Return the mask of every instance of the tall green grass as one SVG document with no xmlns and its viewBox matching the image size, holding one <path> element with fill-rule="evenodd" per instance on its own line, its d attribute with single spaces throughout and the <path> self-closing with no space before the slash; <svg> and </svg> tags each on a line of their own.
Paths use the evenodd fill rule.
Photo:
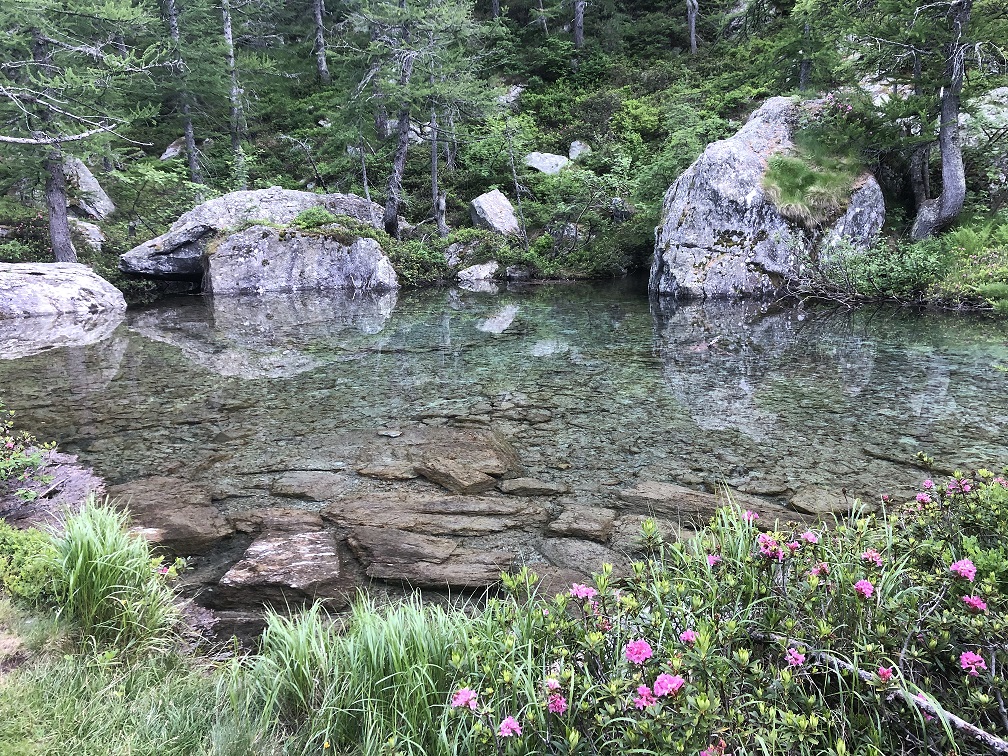
<svg viewBox="0 0 1008 756">
<path fill-rule="evenodd" d="M 107 503 L 98 503 L 92 495 L 85 503 L 80 512 L 67 517 L 63 534 L 56 539 L 56 557 L 62 573 L 57 598 L 61 614 L 74 622 L 83 635 L 99 645 L 109 645 L 120 649 L 151 648 L 162 646 L 169 641 L 178 618 L 173 592 L 158 574 L 147 541 L 128 532 L 127 515 Z"/>
<path fill-rule="evenodd" d="M 373 755 L 391 750 L 418 756 L 446 752 L 444 718 L 454 679 L 453 656 L 467 648 L 469 621 L 464 613 L 411 601 L 379 609 L 371 600 L 361 598 L 353 609 L 345 631 L 341 633 L 318 605 L 291 618 L 269 614 L 261 654 L 250 673 L 268 721 L 273 719 L 297 734 L 308 749 L 329 743 L 333 749 Z"/>
</svg>

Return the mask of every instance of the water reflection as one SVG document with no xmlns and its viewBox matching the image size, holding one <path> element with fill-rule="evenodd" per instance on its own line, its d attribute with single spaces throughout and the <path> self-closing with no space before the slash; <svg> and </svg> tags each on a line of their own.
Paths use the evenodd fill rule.
<svg viewBox="0 0 1008 756">
<path fill-rule="evenodd" d="M 377 428 L 446 425 L 493 427 L 515 446 L 526 473 L 568 486 L 570 503 L 617 506 L 619 489 L 647 479 L 737 489 L 786 501 L 806 487 L 845 488 L 864 496 L 910 489 L 924 474 L 915 455 L 921 451 L 951 466 L 1008 464 L 1008 322 L 885 310 L 850 312 L 787 309 L 770 311 L 748 303 L 651 304 L 641 287 L 581 285 L 535 287 L 491 296 L 453 288 L 377 296 L 297 296 L 177 299 L 129 312 L 127 324 L 101 342 L 0 361 L 3 401 L 18 411 L 25 425 L 82 457 L 113 482 L 178 472 L 211 488 L 230 507 L 272 506 L 268 471 L 310 468 L 347 471 L 348 487 L 362 486 L 332 438 L 373 438 Z"/>
<path fill-rule="evenodd" d="M 394 292 L 371 294 L 349 292 L 189 298 L 164 302 L 130 314 L 130 329 L 149 339 L 175 346 L 190 361 L 221 376 L 244 378 L 289 378 L 318 367 L 323 361 L 311 353 L 323 346 L 340 346 L 342 336 L 348 333 L 374 335 L 381 332 L 395 308 L 396 296 Z"/>
<path fill-rule="evenodd" d="M 0 319 L 0 359 L 14 360 L 68 347 L 83 347 L 101 342 L 110 337 L 124 318 L 125 313 L 120 311 L 103 310 L 95 313 Z"/>
</svg>

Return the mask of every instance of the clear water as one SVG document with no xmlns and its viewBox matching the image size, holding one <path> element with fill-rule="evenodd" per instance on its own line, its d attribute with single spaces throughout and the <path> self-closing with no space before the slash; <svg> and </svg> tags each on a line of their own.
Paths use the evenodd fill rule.
<svg viewBox="0 0 1008 756">
<path fill-rule="evenodd" d="M 804 487 L 845 488 L 859 495 L 908 494 L 926 473 L 916 455 L 924 452 L 945 468 L 1008 465 L 1008 323 L 989 319 L 882 309 L 851 312 L 784 310 L 766 315 L 750 304 L 673 305 L 649 302 L 642 283 L 551 285 L 491 295 L 443 289 L 377 297 L 309 297 L 217 300 L 177 299 L 131 312 L 110 338 L 98 344 L 0 362 L 0 398 L 19 415 L 20 424 L 81 458 L 112 484 L 165 473 L 203 482 L 226 509 L 262 505 L 270 498 L 265 477 L 313 455 L 331 432 L 422 424 L 486 424 L 510 438 L 529 474 L 568 484 L 579 503 L 609 506 L 619 490 L 648 479 L 712 488 L 724 484 L 784 501 Z"/>
</svg>

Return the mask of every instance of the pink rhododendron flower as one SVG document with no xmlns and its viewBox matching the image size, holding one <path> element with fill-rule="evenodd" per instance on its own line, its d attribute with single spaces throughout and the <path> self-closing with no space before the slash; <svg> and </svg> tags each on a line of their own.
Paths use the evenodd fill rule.
<svg viewBox="0 0 1008 756">
<path fill-rule="evenodd" d="M 547 678 L 545 681 L 546 688 L 550 691 L 558 691 L 561 686 L 559 681 L 555 678 Z"/>
<path fill-rule="evenodd" d="M 882 567 L 883 563 L 882 557 L 878 551 L 874 549 L 869 549 L 862 553 L 861 557 L 864 561 L 873 563 L 878 567 Z"/>
<path fill-rule="evenodd" d="M 893 668 L 880 666 L 877 671 L 879 677 L 882 682 L 889 682 L 893 677 Z"/>
<path fill-rule="evenodd" d="M 800 543 L 796 541 L 786 543 L 787 547 L 791 552 L 792 554 L 800 549 Z"/>
<path fill-rule="evenodd" d="M 574 583 L 571 587 L 569 592 L 572 597 L 582 599 L 590 599 L 597 595 L 597 591 L 595 588 L 582 584 Z"/>
<path fill-rule="evenodd" d="M 953 563 L 950 567 L 950 571 L 961 577 L 966 579 L 971 582 L 975 580 L 976 570 L 975 566 L 970 559 L 963 559 Z"/>
<path fill-rule="evenodd" d="M 789 648 L 785 655 L 785 659 L 789 667 L 795 667 L 803 665 L 806 658 L 804 654 L 800 653 L 797 649 Z"/>
<path fill-rule="evenodd" d="M 934 484 L 931 479 L 927 479 L 922 482 L 922 487 L 927 490 L 931 490 L 934 488 Z"/>
<path fill-rule="evenodd" d="M 642 664 L 653 655 L 652 649 L 649 643 L 643 639 L 630 642 L 626 645 L 624 651 L 626 659 L 635 664 Z"/>
<path fill-rule="evenodd" d="M 712 745 L 700 752 L 699 756 L 729 756 L 726 752 L 727 744 L 723 739 L 719 739 L 718 745 Z"/>
<path fill-rule="evenodd" d="M 784 552 L 779 543 L 766 533 L 761 533 L 757 538 L 759 553 L 766 558 L 779 561 L 783 561 L 784 556 Z"/>
<path fill-rule="evenodd" d="M 830 570 L 829 565 L 824 562 L 820 562 L 814 567 L 810 571 L 808 575 L 816 577 L 821 577 L 829 574 Z"/>
<path fill-rule="evenodd" d="M 705 557 L 709 567 L 713 567 L 722 562 L 722 556 L 715 554 L 709 554 Z"/>
<path fill-rule="evenodd" d="M 921 492 L 916 495 L 916 501 L 920 503 L 925 504 L 931 503 L 932 500 L 930 495 L 925 492 Z"/>
<path fill-rule="evenodd" d="M 947 491 L 950 493 L 955 493 L 959 492 L 964 493 L 969 493 L 972 489 L 972 482 L 966 479 L 951 479 L 947 485 Z"/>
<path fill-rule="evenodd" d="M 1001 476 L 993 478 L 993 483 L 1000 485 L 1004 488 L 1008 489 L 1008 479 Z"/>
<path fill-rule="evenodd" d="M 963 670 L 973 677 L 978 676 L 981 670 L 986 671 L 987 666 L 983 658 L 978 654 L 971 651 L 964 651 L 960 657 L 960 664 Z"/>
<path fill-rule="evenodd" d="M 755 512 L 750 510 L 745 510 L 743 513 L 743 519 L 748 523 L 752 523 L 759 519 L 759 515 Z"/>
<path fill-rule="evenodd" d="M 452 708 L 457 708 L 466 706 L 472 710 L 476 710 L 477 706 L 477 692 L 469 688 L 465 687 L 457 691 L 452 698 L 451 703 Z"/>
<path fill-rule="evenodd" d="M 512 716 L 508 716 L 501 722 L 498 733 L 500 737 L 520 736 L 522 733 L 522 729 L 518 721 Z"/>
<path fill-rule="evenodd" d="M 875 588 L 870 581 L 863 579 L 856 582 L 854 586 L 855 590 L 865 599 L 870 599 L 874 592 Z"/>
<path fill-rule="evenodd" d="M 671 675 L 663 673 L 657 676 L 653 688 L 655 696 L 662 697 L 660 696 L 675 695 L 682 688 L 685 683 L 685 679 L 678 675 Z"/>
<path fill-rule="evenodd" d="M 818 537 L 812 530 L 808 530 L 800 535 L 800 539 L 805 542 L 809 544 L 816 544 L 820 541 Z"/>
<path fill-rule="evenodd" d="M 697 634 L 692 629 L 687 629 L 680 634 L 680 640 L 684 643 L 692 645 L 697 639 Z"/>
<path fill-rule="evenodd" d="M 637 696 L 634 700 L 634 704 L 636 708 L 641 709 L 657 704 L 657 699 L 653 696 L 650 688 L 646 685 L 642 685 L 637 688 Z"/>
<path fill-rule="evenodd" d="M 962 596 L 963 603 L 974 613 L 987 613 L 987 606 L 984 600 L 980 596 L 972 595 Z"/>
<path fill-rule="evenodd" d="M 560 715 L 566 712 L 568 707 L 566 699 L 561 695 L 557 693 L 554 693 L 549 696 L 547 707 L 550 712 Z"/>
</svg>

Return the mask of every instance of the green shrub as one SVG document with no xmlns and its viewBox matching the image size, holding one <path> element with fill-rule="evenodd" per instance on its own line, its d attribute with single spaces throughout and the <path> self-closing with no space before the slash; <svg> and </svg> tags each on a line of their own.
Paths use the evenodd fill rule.
<svg viewBox="0 0 1008 756">
<path fill-rule="evenodd" d="M 43 444 L 25 431 L 15 431 L 13 421 L 16 412 L 4 409 L 4 405 L 0 401 L 0 481 L 14 481 L 14 485 L 35 481 L 44 482 L 37 473 L 43 462 L 43 451 L 52 448 L 52 444 Z M 33 498 L 36 494 L 23 485 L 16 488 L 15 493 L 22 498 Z"/>
<path fill-rule="evenodd" d="M 340 219 L 325 208 L 321 206 L 315 206 L 302 211 L 293 221 L 293 225 L 302 230 L 311 230 L 337 223 Z"/>
<path fill-rule="evenodd" d="M 33 528 L 18 530 L 0 520 L 0 587 L 12 597 L 34 604 L 52 604 L 56 597 L 60 575 L 56 559 L 56 550 L 50 536 Z"/>
<path fill-rule="evenodd" d="M 91 495 L 79 513 L 67 517 L 64 533 L 56 540 L 57 558 L 61 572 L 58 599 L 61 614 L 74 622 L 84 636 L 100 645 L 114 645 L 120 648 L 154 648 L 170 638 L 178 617 L 173 595 L 162 574 L 169 571 L 160 566 L 160 559 L 152 559 L 147 541 L 128 532 L 127 516 L 107 503 L 99 504 Z"/>
</svg>

